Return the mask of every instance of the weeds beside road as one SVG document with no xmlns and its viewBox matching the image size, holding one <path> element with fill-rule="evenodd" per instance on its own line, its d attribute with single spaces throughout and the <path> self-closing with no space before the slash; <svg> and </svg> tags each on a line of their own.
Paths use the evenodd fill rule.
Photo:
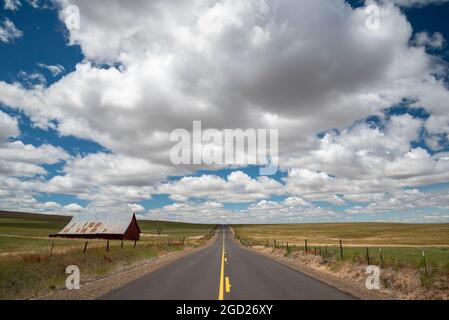
<svg viewBox="0 0 449 320">
<path fill-rule="evenodd" d="M 428 225 L 373 224 L 344 224 L 286 225 L 238 226 L 233 227 L 236 237 L 242 244 L 256 249 L 270 255 L 284 258 L 299 266 L 310 268 L 316 271 L 357 283 L 363 287 L 366 278 L 365 271 L 367 265 L 377 265 L 382 269 L 381 278 L 382 292 L 394 297 L 405 299 L 448 299 L 449 291 L 449 239 L 449 224 Z"/>
<path fill-rule="evenodd" d="M 213 234 L 213 226 L 152 221 L 139 222 L 144 233 L 141 241 L 111 241 L 92 239 L 72 239 L 48 238 L 48 235 L 58 232 L 70 219 L 68 217 L 13 213 L 9 214 L 0 213 L 0 299 L 26 299 L 38 297 L 65 288 L 65 280 L 68 275 L 65 272 L 67 266 L 72 265 L 78 266 L 80 270 L 82 283 L 99 278 L 140 262 L 203 245 Z"/>
</svg>

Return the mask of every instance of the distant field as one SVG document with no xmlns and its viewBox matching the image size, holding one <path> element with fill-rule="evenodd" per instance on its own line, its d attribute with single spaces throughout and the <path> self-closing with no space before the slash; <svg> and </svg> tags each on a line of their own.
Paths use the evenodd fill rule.
<svg viewBox="0 0 449 320">
<path fill-rule="evenodd" d="M 296 250 L 305 250 L 304 240 L 307 239 L 309 253 L 323 255 L 327 252 L 329 256 L 340 257 L 339 240 L 342 240 L 344 251 L 344 259 L 350 259 L 356 261 L 365 261 L 367 246 L 372 263 L 380 263 L 381 257 L 385 263 L 396 265 L 404 265 L 409 264 L 422 267 L 423 259 L 423 250 L 426 256 L 427 263 L 436 267 L 449 271 L 449 224 L 410 224 L 388 223 L 333 223 L 331 224 L 302 224 L 280 225 L 238 225 L 232 226 L 237 237 L 249 245 L 266 245 L 273 246 L 275 239 L 284 249 L 289 243 L 289 251 Z"/>
<path fill-rule="evenodd" d="M 296 242 L 302 244 L 304 239 L 308 239 L 309 243 L 324 244 L 336 244 L 341 238 L 346 244 L 366 246 L 449 246 L 449 224 L 410 224 L 388 223 L 333 223 L 329 224 L 302 224 L 280 225 L 237 225 L 233 226 L 236 233 L 249 238 L 257 240 L 276 240 L 293 243 Z"/>
<path fill-rule="evenodd" d="M 206 233 L 212 229 L 215 225 L 203 224 L 193 224 L 174 222 L 148 221 L 150 220 L 139 220 L 138 222 L 144 235 L 157 235 L 160 230 L 160 235 L 166 235 L 172 238 L 177 238 L 197 236 L 202 235 Z"/>
</svg>

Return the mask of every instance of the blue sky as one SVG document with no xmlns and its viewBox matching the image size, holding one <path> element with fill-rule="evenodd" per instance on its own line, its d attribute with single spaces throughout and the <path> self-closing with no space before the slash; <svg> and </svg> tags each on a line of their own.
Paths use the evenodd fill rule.
<svg viewBox="0 0 449 320">
<path fill-rule="evenodd" d="M 447 74 L 449 27 L 447 20 L 449 4 L 399 7 L 380 3 L 380 31 L 372 36 L 356 24 L 365 5 L 364 1 L 351 1 L 352 8 L 339 2 L 330 10 L 323 1 L 279 4 L 276 12 L 267 4 L 254 7 L 243 1 L 218 1 L 218 6 L 183 9 L 183 5 L 156 8 L 144 3 L 139 10 L 132 6 L 114 4 L 107 18 L 100 4 L 89 7 L 84 1 L 72 1 L 81 11 L 80 29 L 69 30 L 62 17 L 66 8 L 57 1 L 22 1 L 14 9 L 3 3 L 0 10 L 0 106 L 2 125 L 0 166 L 2 209 L 67 214 L 93 211 L 132 210 L 147 218 L 205 222 L 400 221 L 421 222 L 449 221 L 449 180 L 445 168 L 449 150 L 447 114 Z M 259 176 L 259 166 L 210 167 L 206 165 L 179 167 L 170 163 L 167 155 L 171 145 L 166 136 L 176 128 L 191 128 L 192 120 L 200 120 L 210 128 L 279 128 L 280 150 L 280 169 L 274 176 Z M 314 10 L 319 21 L 303 21 L 311 29 L 303 33 L 299 20 L 307 20 L 307 10 Z M 334 43 L 327 34 L 330 30 L 343 37 Z M 288 14 L 287 6 L 297 6 L 297 16 Z M 278 27 L 283 21 L 292 28 L 287 33 Z M 160 20 L 160 12 L 170 13 L 172 19 Z"/>
</svg>

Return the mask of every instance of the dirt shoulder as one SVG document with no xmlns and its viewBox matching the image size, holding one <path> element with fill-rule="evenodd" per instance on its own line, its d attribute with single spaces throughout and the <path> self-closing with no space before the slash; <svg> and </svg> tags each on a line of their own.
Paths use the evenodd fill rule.
<svg viewBox="0 0 449 320">
<path fill-rule="evenodd" d="M 196 248 L 188 247 L 182 251 L 165 254 L 155 258 L 149 259 L 115 271 L 107 275 L 94 279 L 87 279 L 83 284 L 83 279 L 81 278 L 80 290 L 69 290 L 65 289 L 37 298 L 40 300 L 91 300 L 99 298 L 103 296 L 109 292 L 127 284 L 165 266 L 177 260 L 211 246 L 217 238 L 214 235 L 205 245 Z"/>
<path fill-rule="evenodd" d="M 449 291 L 443 289 L 427 288 L 422 286 L 419 273 L 416 269 L 404 267 L 399 269 L 389 268 L 381 269 L 381 286 L 380 290 L 368 290 L 364 284 L 368 276 L 366 273 L 366 265 L 358 264 L 347 261 L 340 262 L 336 261 L 332 262 L 326 262 L 319 256 L 307 255 L 302 252 L 294 252 L 287 256 L 285 250 L 279 249 L 267 248 L 262 246 L 248 247 L 242 245 L 239 241 L 235 240 L 237 244 L 248 250 L 252 251 L 267 257 L 284 265 L 321 281 L 336 288 L 341 291 L 348 293 L 360 299 L 369 300 L 401 299 L 405 300 L 424 299 L 438 299 L 445 300 L 449 299 Z"/>
</svg>

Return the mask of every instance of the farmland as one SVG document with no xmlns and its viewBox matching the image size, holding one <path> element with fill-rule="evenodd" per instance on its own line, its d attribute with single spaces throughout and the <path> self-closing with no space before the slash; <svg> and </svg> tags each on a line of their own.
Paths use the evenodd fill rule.
<svg viewBox="0 0 449 320">
<path fill-rule="evenodd" d="M 337 256 L 341 255 L 338 241 L 342 240 L 344 251 L 344 258 L 354 260 L 365 259 L 367 250 L 372 262 L 380 262 L 401 265 L 409 264 L 420 266 L 423 260 L 423 250 L 428 263 L 441 268 L 449 268 L 449 224 L 406 224 L 384 223 L 334 223 L 330 224 L 263 225 L 239 225 L 233 227 L 237 236 L 244 241 L 267 245 L 273 245 L 275 240 L 280 246 L 286 247 L 289 243 L 289 250 L 305 250 L 305 242 L 307 238 L 308 248 L 312 253 L 319 252 Z"/>
<path fill-rule="evenodd" d="M 293 258 L 297 263 L 306 265 L 345 277 L 350 277 L 351 273 L 358 274 L 361 267 L 369 264 L 381 266 L 384 270 L 388 270 L 384 279 L 384 286 L 392 288 L 397 285 L 399 277 L 407 275 L 415 279 L 421 285 L 406 293 L 403 287 L 397 290 L 405 297 L 422 298 L 444 297 L 449 287 L 449 224 L 406 224 L 384 223 L 334 223 L 326 224 L 257 225 L 238 225 L 232 226 L 236 237 L 245 245 L 277 255 Z M 422 290 L 426 291 L 427 296 L 416 294 Z M 407 279 L 405 288 L 411 283 Z"/>
<path fill-rule="evenodd" d="M 277 240 L 294 243 L 294 242 L 303 243 L 304 239 L 308 239 L 310 243 L 321 244 L 334 244 L 341 239 L 348 244 L 364 246 L 449 246 L 449 224 L 410 224 L 388 223 L 324 223 L 322 224 L 256 225 L 235 225 L 233 227 L 237 234 L 248 237 L 255 240 Z"/>
<path fill-rule="evenodd" d="M 171 252 L 180 251 L 189 246 L 198 246 L 205 242 L 202 237 L 209 236 L 214 225 L 203 225 L 156 221 L 139 221 L 143 236 L 134 248 L 134 242 L 128 241 L 110 241 L 108 251 L 106 240 L 89 240 L 86 247 L 86 240 L 80 239 L 70 239 L 48 238 L 49 234 L 57 233 L 70 221 L 70 217 L 63 216 L 22 213 L 0 212 L 0 299 L 23 298 L 35 297 L 62 288 L 66 277 L 65 267 L 75 263 L 83 272 L 85 280 L 91 280 L 142 260 L 153 258 Z"/>
</svg>

